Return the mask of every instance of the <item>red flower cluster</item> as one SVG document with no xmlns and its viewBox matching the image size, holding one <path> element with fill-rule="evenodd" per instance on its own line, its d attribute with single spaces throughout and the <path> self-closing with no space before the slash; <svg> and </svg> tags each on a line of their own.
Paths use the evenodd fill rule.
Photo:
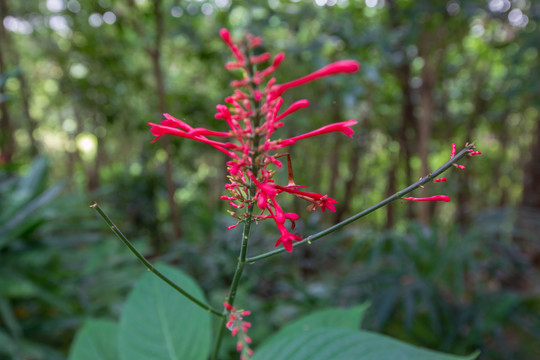
<svg viewBox="0 0 540 360">
<path fill-rule="evenodd" d="M 450 202 L 450 197 L 446 195 L 436 195 L 434 196 L 421 198 L 411 197 L 405 197 L 401 200 L 414 201 L 437 201 Z M 469 156 L 479 155 L 483 154 L 479 151 L 476 151 L 471 148 L 468 153 Z M 452 147 L 450 159 L 454 158 L 456 153 L 456 146 L 453 142 Z M 445 182 L 448 180 L 445 178 L 439 178 L 432 180 L 436 183 L 441 182 Z M 454 164 L 454 166 L 460 169 L 465 169 L 465 166 L 457 164 Z M 467 142 L 466 146 L 470 145 Z"/>
<path fill-rule="evenodd" d="M 231 306 L 229 303 L 225 302 L 224 304 L 225 308 L 229 311 L 229 320 L 225 326 L 231 331 L 233 337 L 238 335 L 237 347 L 237 351 L 241 353 L 240 360 L 246 360 L 253 355 L 253 350 L 249 348 L 249 345 L 252 341 L 250 337 L 247 334 L 248 329 L 251 327 L 251 323 L 243 320 L 243 317 L 251 314 L 251 312 L 247 310 L 236 310 L 236 308 Z"/>
<path fill-rule="evenodd" d="M 227 163 L 230 183 L 225 185 L 230 195 L 221 197 L 238 210 L 229 213 L 239 221 L 229 229 L 245 221 L 257 221 L 269 218 L 274 220 L 280 233 L 276 246 L 282 243 L 287 251 L 292 252 L 292 241 L 302 240 L 299 236 L 290 232 L 285 225 L 286 219 L 293 223 L 299 218 L 298 214 L 284 212 L 276 199 L 277 195 L 284 192 L 292 194 L 310 202 L 309 210 L 317 209 L 335 211 L 335 200 L 326 195 L 298 190 L 302 187 L 293 183 L 289 162 L 289 183 L 286 187 L 276 184 L 273 179 L 275 172 L 270 166 L 282 167 L 277 152 L 303 139 L 331 132 L 341 132 L 351 138 L 354 131 L 350 128 L 358 122 L 351 120 L 330 124 L 313 131 L 287 139 L 271 139 L 274 132 L 284 125 L 284 119 L 296 111 L 309 105 L 308 100 L 299 100 L 280 113 L 283 100 L 281 96 L 288 90 L 320 78 L 341 73 L 353 73 L 359 70 L 360 66 L 356 61 L 350 60 L 339 61 L 328 65 L 308 75 L 293 81 L 277 85 L 275 78 L 268 79 L 286 57 L 283 53 L 278 53 L 272 60 L 269 52 L 253 56 L 253 50 L 262 43 L 261 38 L 248 35 L 242 43 L 235 43 L 226 29 L 221 29 L 220 36 L 233 52 L 235 60 L 226 64 L 226 70 L 241 70 L 243 74 L 242 79 L 233 81 L 230 85 L 235 89 L 233 95 L 225 99 L 226 105 L 217 105 L 217 113 L 215 118 L 224 120 L 229 127 L 229 131 L 223 132 L 193 127 L 167 114 L 161 124 L 149 123 L 152 133 L 158 138 L 166 134 L 187 138 L 205 143 L 228 155 L 232 159 Z M 207 137 L 233 138 L 235 142 L 211 140 Z M 259 208 L 261 212 L 255 213 L 254 206 Z"/>
</svg>

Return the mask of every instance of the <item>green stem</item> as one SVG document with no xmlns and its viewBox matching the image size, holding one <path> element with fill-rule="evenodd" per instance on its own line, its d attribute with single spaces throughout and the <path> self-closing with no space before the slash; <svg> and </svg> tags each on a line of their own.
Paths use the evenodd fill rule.
<svg viewBox="0 0 540 360">
<path fill-rule="evenodd" d="M 247 247 L 252 220 L 251 219 L 254 205 L 252 204 L 248 211 L 249 215 L 244 224 L 241 249 L 236 268 L 226 301 L 229 305 L 234 306 L 234 303 L 240 279 L 246 264 Z M 224 309 L 223 317 L 220 323 L 211 359 L 213 360 L 217 360 L 219 350 L 226 325 L 227 319 L 227 311 Z"/>
<path fill-rule="evenodd" d="M 293 245 L 295 247 L 303 245 L 307 243 L 309 244 L 331 233 L 336 231 L 353 222 L 398 199 L 436 178 L 450 168 L 469 153 L 469 150 L 473 148 L 475 144 L 470 144 L 462 150 L 442 166 L 427 176 L 419 180 L 413 184 L 369 208 L 364 210 L 349 218 L 320 232 L 309 236 L 298 242 Z M 285 251 L 284 247 L 252 257 L 246 259 L 249 264 L 276 255 Z"/>
<path fill-rule="evenodd" d="M 225 318 L 225 315 L 200 301 L 187 292 L 155 268 L 133 245 L 123 234 L 105 213 L 98 204 L 96 201 L 90 207 L 95 209 L 98 213 L 111 228 L 111 229 L 116 235 L 146 267 L 150 271 L 160 278 L 162 280 L 201 308 L 217 316 Z"/>
</svg>

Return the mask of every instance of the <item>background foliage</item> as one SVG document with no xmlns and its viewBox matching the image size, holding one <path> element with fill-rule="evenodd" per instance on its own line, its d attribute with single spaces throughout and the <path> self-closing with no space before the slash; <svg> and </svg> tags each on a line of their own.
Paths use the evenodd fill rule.
<svg viewBox="0 0 540 360">
<path fill-rule="evenodd" d="M 461 355 L 480 349 L 482 359 L 531 359 L 540 357 L 539 281 L 540 175 L 539 3 L 525 0 L 453 1 L 337 0 L 295 1 L 61 0 L 31 1 L 0 0 L 0 290 L 0 359 L 64 359 L 74 334 L 88 316 L 118 320 L 127 294 L 143 270 L 87 206 L 92 198 L 98 200 L 122 229 L 148 257 L 172 263 L 197 280 L 213 305 L 223 301 L 237 254 L 239 233 L 223 229 L 233 221 L 226 213 L 227 204 L 219 200 L 225 180 L 224 156 L 201 144 L 175 139 L 154 145 L 146 123 L 159 121 L 164 111 L 199 127 L 222 129 L 224 124 L 214 118 L 215 107 L 229 92 L 228 83 L 235 77 L 222 67 L 231 57 L 217 33 L 224 26 L 240 37 L 246 30 L 264 38 L 264 50 L 288 55 L 276 76 L 283 82 L 313 71 L 332 61 L 351 57 L 363 64 L 359 75 L 322 80 L 290 93 L 285 102 L 307 97 L 312 105 L 295 115 L 294 134 L 348 118 L 358 118 L 354 141 L 344 142 L 338 135 L 296 144 L 291 154 L 297 182 L 336 198 L 339 206 L 336 213 L 306 213 L 301 202 L 287 204 L 303 215 L 297 226 L 300 234 L 308 235 L 388 196 L 447 160 L 451 143 L 476 142 L 484 155 L 466 164 L 468 170 L 451 172 L 448 183 L 433 185 L 415 196 L 444 193 L 452 197 L 450 204 L 394 204 L 320 243 L 252 266 L 244 278 L 238 305 L 252 310 L 254 344 L 297 317 L 328 306 L 352 306 L 371 301 L 363 326 L 421 346 Z M 256 229 L 249 253 L 256 254 L 271 248 L 276 236 L 261 223 Z M 234 357 L 234 343 L 230 340 L 228 352 Z"/>
</svg>

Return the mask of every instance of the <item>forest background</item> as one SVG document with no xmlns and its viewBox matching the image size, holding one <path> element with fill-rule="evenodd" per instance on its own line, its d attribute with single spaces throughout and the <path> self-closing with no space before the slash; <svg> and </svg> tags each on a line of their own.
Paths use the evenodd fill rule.
<svg viewBox="0 0 540 360">
<path fill-rule="evenodd" d="M 225 156 L 204 145 L 175 138 L 155 144 L 146 122 L 158 122 L 165 111 L 196 126 L 222 130 L 224 123 L 214 118 L 215 108 L 230 91 L 231 74 L 222 67 L 231 57 L 217 33 L 225 26 L 237 37 L 248 31 L 263 38 L 265 51 L 287 53 L 277 75 L 281 81 L 291 80 L 339 59 L 355 59 L 363 65 L 357 76 L 327 78 L 290 92 L 285 101 L 309 98 L 312 106 L 296 114 L 289 130 L 297 134 L 334 122 L 358 118 L 353 142 L 333 134 L 291 148 L 296 183 L 307 185 L 338 200 L 336 213 L 307 213 L 302 203 L 291 199 L 288 206 L 301 214 L 297 231 L 307 235 L 346 218 L 394 193 L 447 161 L 452 143 L 475 142 L 483 155 L 446 174 L 449 182 L 428 186 L 415 197 L 444 193 L 453 198 L 450 203 L 394 203 L 320 242 L 253 266 L 239 289 L 241 306 L 251 309 L 255 344 L 286 323 L 315 309 L 371 303 L 364 327 L 416 344 L 455 354 L 468 354 L 480 348 L 482 359 L 540 359 L 540 185 L 540 3 L 524 0 L 441 1 L 375 0 L 257 1 L 205 0 L 74 0 L 18 1 L 0 0 L 0 359 L 65 359 L 74 333 L 87 317 L 117 318 L 126 295 L 143 269 L 88 206 L 97 199 L 126 235 L 153 261 L 171 262 L 198 280 L 213 304 L 222 304 L 237 256 L 239 232 L 224 229 L 235 221 L 226 213 L 227 203 L 219 199 L 226 181 Z M 255 254 L 271 249 L 276 237 L 271 228 L 258 225 L 251 246 Z"/>
</svg>

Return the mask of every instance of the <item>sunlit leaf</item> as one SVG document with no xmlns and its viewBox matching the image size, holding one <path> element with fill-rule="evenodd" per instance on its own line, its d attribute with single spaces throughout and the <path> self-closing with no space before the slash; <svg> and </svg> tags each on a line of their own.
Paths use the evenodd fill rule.
<svg viewBox="0 0 540 360">
<path fill-rule="evenodd" d="M 76 335 L 69 354 L 69 360 L 118 360 L 118 325 L 111 321 L 93 319 L 86 322 Z"/>
<path fill-rule="evenodd" d="M 210 314 L 197 306 L 166 284 L 152 273 L 146 273 L 139 281 L 129 296 L 124 308 L 120 322 L 119 348 L 121 360 L 181 360 L 188 359 L 193 360 L 206 359 L 210 349 L 211 341 Z M 195 297 L 206 303 L 202 291 L 192 279 L 180 271 L 164 265 L 158 267 L 166 276 Z"/>
</svg>

